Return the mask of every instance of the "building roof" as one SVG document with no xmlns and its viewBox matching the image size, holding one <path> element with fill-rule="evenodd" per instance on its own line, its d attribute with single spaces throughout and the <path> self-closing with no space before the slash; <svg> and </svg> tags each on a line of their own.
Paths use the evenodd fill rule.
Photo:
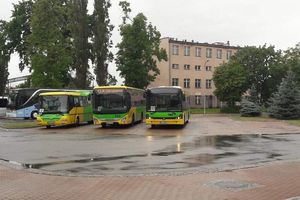
<svg viewBox="0 0 300 200">
<path fill-rule="evenodd" d="M 161 38 L 161 40 L 166 39 L 170 40 L 169 41 L 169 43 L 181 44 L 185 45 L 202 46 L 216 48 L 235 49 L 237 50 L 241 48 L 242 47 L 237 46 L 233 46 L 229 45 L 229 41 L 228 43 L 224 43 L 218 42 L 212 44 L 206 43 L 194 42 L 196 41 L 178 40 L 173 38 L 167 37 L 163 38 Z"/>
</svg>

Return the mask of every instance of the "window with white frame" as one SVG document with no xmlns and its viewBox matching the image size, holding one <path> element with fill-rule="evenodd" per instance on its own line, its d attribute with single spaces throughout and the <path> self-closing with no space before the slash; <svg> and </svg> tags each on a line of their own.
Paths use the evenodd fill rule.
<svg viewBox="0 0 300 200">
<path fill-rule="evenodd" d="M 190 46 L 184 46 L 184 56 L 190 56 Z"/>
<path fill-rule="evenodd" d="M 195 65 L 195 71 L 201 71 L 201 66 L 199 65 Z"/>
<path fill-rule="evenodd" d="M 206 82 L 206 87 L 207 89 L 211 89 L 212 87 L 212 80 L 211 79 L 207 79 Z"/>
<path fill-rule="evenodd" d="M 188 64 L 184 64 L 184 70 L 190 70 L 190 65 Z"/>
<path fill-rule="evenodd" d="M 201 105 L 201 96 L 199 95 L 195 95 L 195 104 L 197 105 Z"/>
<path fill-rule="evenodd" d="M 208 58 L 212 58 L 212 49 L 211 48 L 207 48 L 206 51 L 206 57 Z"/>
<path fill-rule="evenodd" d="M 201 48 L 200 47 L 196 47 L 195 50 L 195 56 L 197 57 L 201 57 Z"/>
<path fill-rule="evenodd" d="M 195 88 L 201 88 L 201 79 L 195 79 Z"/>
<path fill-rule="evenodd" d="M 232 51 L 231 50 L 227 50 L 227 60 L 229 60 L 230 59 L 232 55 Z"/>
<path fill-rule="evenodd" d="M 217 57 L 218 59 L 222 59 L 222 50 L 221 49 L 217 49 Z"/>
<path fill-rule="evenodd" d="M 175 55 L 179 55 L 179 45 L 172 45 L 172 54 Z"/>
<path fill-rule="evenodd" d="M 179 79 L 177 78 L 172 78 L 172 86 L 178 86 L 179 84 Z"/>
<path fill-rule="evenodd" d="M 212 66 L 206 66 L 205 69 L 206 67 L 206 71 L 212 71 Z"/>
<path fill-rule="evenodd" d="M 188 78 L 184 79 L 184 88 L 190 88 L 190 80 L 191 79 Z"/>
<path fill-rule="evenodd" d="M 179 69 L 179 64 L 172 64 L 172 69 Z"/>
</svg>

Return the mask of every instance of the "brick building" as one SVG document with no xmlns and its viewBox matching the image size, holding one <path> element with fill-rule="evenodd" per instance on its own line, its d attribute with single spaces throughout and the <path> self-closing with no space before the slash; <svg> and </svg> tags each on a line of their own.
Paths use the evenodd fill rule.
<svg viewBox="0 0 300 200">
<path fill-rule="evenodd" d="M 172 38 L 163 38 L 162 37 L 160 47 L 166 49 L 168 56 L 168 61 L 163 61 L 158 63 L 158 67 L 160 70 L 160 74 L 149 87 L 162 86 L 181 86 L 191 97 L 191 107 L 204 107 L 204 102 L 206 107 L 219 107 L 220 103 L 213 93 L 215 87 L 212 78 L 215 68 L 224 63 L 228 62 L 231 56 L 236 53 L 239 47 L 234 46 L 230 46 L 229 42 L 225 43 L 213 43 L 213 44 L 184 41 L 180 41 Z"/>
</svg>

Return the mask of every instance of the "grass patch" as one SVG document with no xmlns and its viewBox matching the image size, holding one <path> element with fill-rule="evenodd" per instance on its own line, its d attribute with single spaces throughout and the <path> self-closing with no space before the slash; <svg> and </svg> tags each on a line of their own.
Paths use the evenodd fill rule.
<svg viewBox="0 0 300 200">
<path fill-rule="evenodd" d="M 298 126 L 300 126 L 300 119 L 296 120 L 286 120 L 287 123 L 291 125 Z"/>
<path fill-rule="evenodd" d="M 208 114 L 217 114 L 221 113 L 219 108 L 207 108 L 206 110 L 205 108 L 205 113 Z M 204 114 L 204 109 L 202 108 L 191 108 L 191 113 L 194 114 Z"/>
<path fill-rule="evenodd" d="M 7 121 L 1 122 L 0 121 L 0 126 L 1 128 L 12 129 L 16 129 L 31 128 L 38 127 L 37 123 L 34 121 L 17 121 L 11 120 L 13 121 L 8 120 Z"/>
</svg>

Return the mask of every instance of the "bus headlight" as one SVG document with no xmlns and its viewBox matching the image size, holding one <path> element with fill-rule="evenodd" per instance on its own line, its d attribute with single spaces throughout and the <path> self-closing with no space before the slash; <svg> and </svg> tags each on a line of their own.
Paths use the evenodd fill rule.
<svg viewBox="0 0 300 200">
<path fill-rule="evenodd" d="M 146 119 L 150 119 L 149 114 L 146 114 Z"/>
<path fill-rule="evenodd" d="M 180 114 L 178 118 L 178 119 L 182 119 L 182 116 L 184 115 Z"/>
</svg>

